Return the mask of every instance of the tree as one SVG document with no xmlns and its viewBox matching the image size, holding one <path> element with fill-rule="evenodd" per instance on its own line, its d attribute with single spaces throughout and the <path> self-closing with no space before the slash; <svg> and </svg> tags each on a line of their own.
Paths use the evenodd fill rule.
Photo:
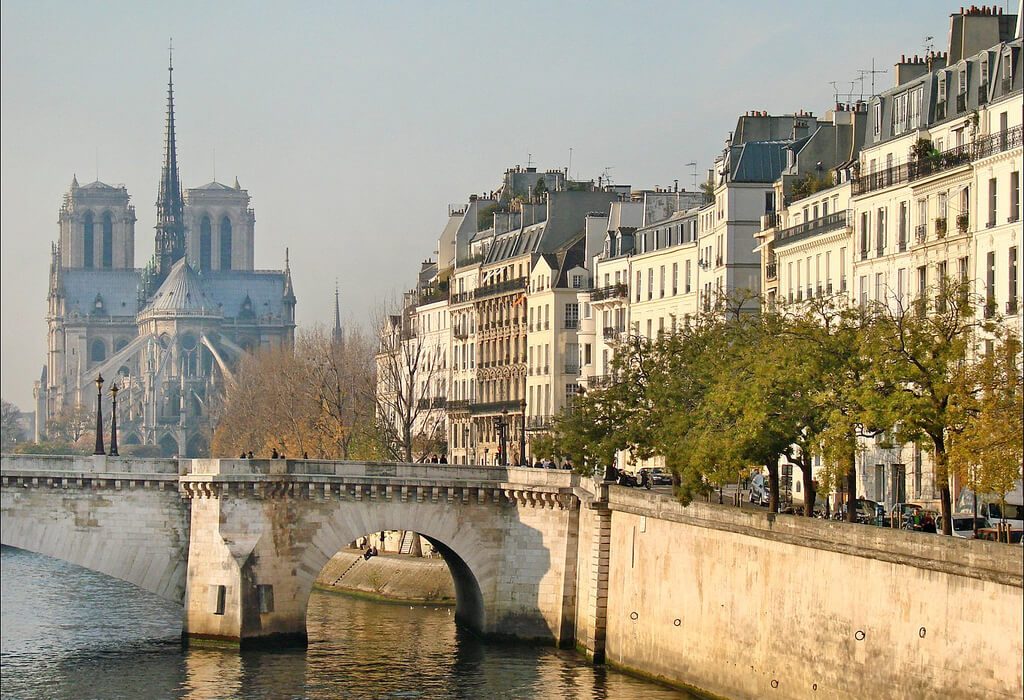
<svg viewBox="0 0 1024 700">
<path fill-rule="evenodd" d="M 374 403 L 370 395 L 375 383 L 375 365 L 369 338 L 357 331 L 350 331 L 342 342 L 336 342 L 320 329 L 304 337 L 301 344 L 310 355 L 310 368 L 313 374 L 312 385 L 321 408 L 318 424 L 324 442 L 332 445 L 334 453 L 342 459 L 352 458 L 353 447 L 372 427 Z"/>
<path fill-rule="evenodd" d="M 994 345 L 993 349 L 968 370 L 967 386 L 976 390 L 968 408 L 974 419 L 968 421 L 961 433 L 953 435 L 949 449 L 949 463 L 951 472 L 963 478 L 975 494 L 991 494 L 999 497 L 1001 505 L 1005 508 L 1005 496 L 1021 478 L 1021 466 L 1024 459 L 1024 400 L 1020 360 L 1021 344 L 1016 334 L 1011 332 Z"/>
<path fill-rule="evenodd" d="M 923 444 L 931 451 L 936 482 L 940 491 L 940 504 L 944 534 L 951 535 L 951 499 L 949 457 L 950 438 L 964 430 L 970 418 L 973 395 L 978 391 L 971 381 L 970 363 L 979 331 L 993 332 L 995 325 L 975 320 L 973 313 L 974 303 L 965 284 L 953 285 L 944 282 L 911 304 L 899 299 L 876 303 L 870 307 L 870 317 L 860 350 L 869 363 L 864 395 L 865 407 L 877 425 L 892 426 L 895 441 Z"/>
<path fill-rule="evenodd" d="M 0 446 L 3 452 L 10 451 L 15 445 L 23 440 L 23 433 L 20 422 L 21 411 L 13 403 L 0 399 Z"/>
<path fill-rule="evenodd" d="M 86 442 L 95 437 L 95 409 L 83 404 L 67 404 L 52 418 L 47 421 L 47 439 L 52 442 L 74 445 L 80 442 Z"/>
</svg>

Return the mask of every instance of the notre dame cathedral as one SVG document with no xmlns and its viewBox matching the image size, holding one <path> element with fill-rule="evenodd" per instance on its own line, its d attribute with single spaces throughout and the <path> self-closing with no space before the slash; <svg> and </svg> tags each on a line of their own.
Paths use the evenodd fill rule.
<svg viewBox="0 0 1024 700">
<path fill-rule="evenodd" d="M 70 408 L 95 406 L 97 375 L 105 378 L 104 391 L 118 384 L 117 411 L 121 449 L 134 445 L 156 445 L 165 456 L 206 456 L 225 385 L 231 382 L 233 369 L 245 352 L 293 344 L 296 303 L 286 254 L 284 271 L 254 270 L 254 214 L 247 190 L 217 182 L 182 190 L 177 164 L 173 95 L 173 65 L 169 66 L 164 158 L 156 204 L 155 251 L 151 262 L 143 269 L 135 268 L 135 212 L 126 188 L 97 182 L 81 185 L 74 179 L 59 211 L 59 240 L 52 246 L 47 311 L 48 332 L 47 359 L 34 389 L 38 417 L 36 440 L 45 439 L 47 422 Z M 111 402 L 108 395 L 103 400 L 108 425 Z"/>
</svg>

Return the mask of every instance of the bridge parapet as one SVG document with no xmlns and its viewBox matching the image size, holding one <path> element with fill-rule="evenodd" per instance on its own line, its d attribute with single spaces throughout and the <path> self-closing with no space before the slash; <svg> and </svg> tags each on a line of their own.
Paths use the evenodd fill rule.
<svg viewBox="0 0 1024 700">
<path fill-rule="evenodd" d="M 54 472 L 84 474 L 162 474 L 171 475 L 175 478 L 183 472 L 177 459 L 155 459 L 151 458 L 137 459 L 129 457 L 109 457 L 102 455 L 37 455 L 3 454 L 0 463 L 0 469 L 4 474 L 27 473 L 45 474 Z"/>
<path fill-rule="evenodd" d="M 419 464 L 269 460 L 191 460 L 181 479 L 182 496 L 188 498 L 252 497 L 265 499 L 295 498 L 360 501 L 470 503 L 565 509 L 575 509 L 579 502 L 576 492 L 580 478 L 572 472 L 509 467 L 440 466 Z"/>
</svg>

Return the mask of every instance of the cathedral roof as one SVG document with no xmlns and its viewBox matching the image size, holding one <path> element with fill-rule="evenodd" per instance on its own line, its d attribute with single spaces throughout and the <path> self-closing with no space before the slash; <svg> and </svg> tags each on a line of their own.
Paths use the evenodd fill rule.
<svg viewBox="0 0 1024 700">
<path fill-rule="evenodd" d="M 99 190 L 115 190 L 119 188 L 113 186 L 102 182 L 98 180 L 95 181 L 81 186 L 80 185 L 79 189 L 83 189 L 90 190 L 88 189 Z"/>
<path fill-rule="evenodd" d="M 134 317 L 138 307 L 137 300 L 140 272 L 133 269 L 89 269 L 73 268 L 61 270 L 65 312 L 70 316 L 86 316 L 94 311 L 95 300 L 98 295 L 102 297 L 106 312 L 111 316 L 127 316 Z"/>
<path fill-rule="evenodd" d="M 150 314 L 220 316 L 217 303 L 207 292 L 199 276 L 183 258 L 173 265 L 164 281 L 153 296 L 143 313 Z"/>
<path fill-rule="evenodd" d="M 206 184 L 192 189 L 197 190 L 205 190 L 228 191 L 235 192 L 236 188 L 230 186 L 216 181 L 211 182 Z"/>
</svg>

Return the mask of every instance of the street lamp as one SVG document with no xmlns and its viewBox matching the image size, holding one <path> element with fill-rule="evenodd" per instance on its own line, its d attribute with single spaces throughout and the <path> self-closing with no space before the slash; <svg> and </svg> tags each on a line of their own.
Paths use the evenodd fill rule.
<svg viewBox="0 0 1024 700">
<path fill-rule="evenodd" d="M 117 396 L 119 389 L 115 382 L 110 389 L 112 397 L 112 409 L 111 432 L 110 447 L 109 456 L 119 456 L 117 440 Z"/>
<path fill-rule="evenodd" d="M 503 409 L 500 416 L 495 421 L 500 443 L 499 446 L 499 466 L 503 466 L 507 465 L 507 442 L 508 420 L 508 413 L 507 409 Z"/>
<path fill-rule="evenodd" d="M 96 437 L 94 455 L 105 455 L 105 451 L 103 439 L 102 406 L 102 387 L 104 380 L 100 373 L 95 381 L 97 388 L 96 427 L 95 431 Z"/>
<path fill-rule="evenodd" d="M 520 400 L 520 408 L 522 418 L 520 436 L 520 447 L 519 451 L 520 455 L 520 466 L 528 466 L 528 462 L 526 456 L 526 409 L 527 407 L 525 398 Z"/>
</svg>

